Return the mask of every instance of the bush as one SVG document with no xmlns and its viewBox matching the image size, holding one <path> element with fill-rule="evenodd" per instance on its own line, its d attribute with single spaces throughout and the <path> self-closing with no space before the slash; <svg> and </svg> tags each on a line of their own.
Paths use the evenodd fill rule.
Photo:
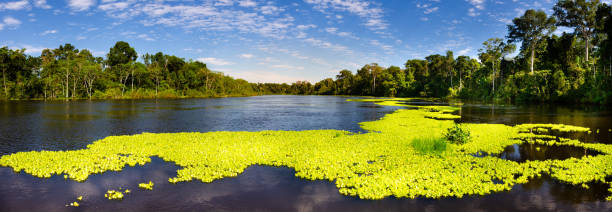
<svg viewBox="0 0 612 212">
<path fill-rule="evenodd" d="M 418 138 L 414 139 L 411 143 L 412 147 L 419 152 L 427 154 L 433 153 L 435 154 L 439 154 L 445 151 L 447 143 L 445 139 L 441 138 L 428 137 L 426 138 Z"/>
<path fill-rule="evenodd" d="M 452 127 L 447 129 L 447 131 L 445 134 L 445 138 L 450 142 L 454 144 L 463 144 L 467 143 L 471 139 L 470 136 L 470 132 L 466 128 L 459 124 L 456 124 Z"/>
</svg>

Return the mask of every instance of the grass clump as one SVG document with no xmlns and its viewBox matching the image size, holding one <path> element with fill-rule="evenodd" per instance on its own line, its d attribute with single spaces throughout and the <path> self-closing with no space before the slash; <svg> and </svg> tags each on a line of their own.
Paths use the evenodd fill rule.
<svg viewBox="0 0 612 212">
<path fill-rule="evenodd" d="M 440 154 L 446 150 L 447 148 L 447 143 L 445 139 L 444 138 L 436 137 L 425 137 L 421 138 L 416 138 L 412 140 L 411 145 L 415 150 L 421 153 L 426 154 Z"/>
<path fill-rule="evenodd" d="M 470 141 L 471 137 L 470 131 L 460 124 L 456 124 L 452 127 L 447 129 L 447 130 L 444 136 L 450 142 L 454 144 L 464 144 Z"/>
</svg>

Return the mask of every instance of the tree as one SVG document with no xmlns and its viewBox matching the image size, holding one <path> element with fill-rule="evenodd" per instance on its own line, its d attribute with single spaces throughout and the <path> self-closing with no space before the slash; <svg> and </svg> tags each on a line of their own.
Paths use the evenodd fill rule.
<svg viewBox="0 0 612 212">
<path fill-rule="evenodd" d="M 589 61 L 589 56 L 590 42 L 592 38 L 596 24 L 596 11 L 600 4 L 599 0 L 593 0 L 589 1 L 581 0 L 559 0 L 553 8 L 555 17 L 557 17 L 559 26 L 571 27 L 575 29 L 575 34 L 581 35 L 585 42 L 585 57 L 586 61 Z"/>
<path fill-rule="evenodd" d="M 126 42 L 122 41 L 118 41 L 110 50 L 107 56 L 107 62 L 111 69 L 116 70 L 120 82 L 122 86 L 122 96 L 125 88 L 125 83 L 130 75 L 127 69 L 131 69 L 132 67 L 131 63 L 136 60 L 138 56 L 135 50 Z"/>
<path fill-rule="evenodd" d="M 450 76 L 450 88 L 453 88 L 453 76 L 455 71 L 453 65 L 454 67 L 454 61 L 455 63 L 453 52 L 451 51 L 447 51 L 446 54 L 446 60 L 444 61 L 444 65 L 447 70 L 448 74 L 447 76 Z"/>
<path fill-rule="evenodd" d="M 596 17 L 597 23 L 595 30 L 595 32 L 599 34 L 603 41 L 601 41 L 599 47 L 601 55 L 604 62 L 607 58 L 608 63 L 608 67 L 609 75 L 612 76 L 612 6 L 604 4 L 598 8 Z"/>
<path fill-rule="evenodd" d="M 536 11 L 531 9 L 525 12 L 523 16 L 513 19 L 513 24 L 507 26 L 509 33 L 508 37 L 511 42 L 522 41 L 522 49 L 531 53 L 530 60 L 530 70 L 533 75 L 534 69 L 534 64 L 536 48 L 543 38 L 548 37 L 555 29 L 555 23 L 556 21 L 554 17 L 548 17 L 544 11 L 540 10 Z"/>
<path fill-rule="evenodd" d="M 511 44 L 507 44 L 500 38 L 491 38 L 484 42 L 483 43 L 483 48 L 479 50 L 479 58 L 483 64 L 490 63 L 493 72 L 492 83 L 492 94 L 496 93 L 495 92 L 496 66 L 499 71 L 499 66 L 501 59 L 511 53 L 515 51 L 515 45 Z"/>
<path fill-rule="evenodd" d="M 394 97 L 401 93 L 404 93 L 407 87 L 407 83 L 405 78 L 406 76 L 403 70 L 396 66 L 391 66 L 388 68 L 383 70 L 381 74 L 380 73 L 381 82 L 383 88 L 384 96 L 389 96 Z"/>
<path fill-rule="evenodd" d="M 384 68 L 380 66 L 376 63 L 372 63 L 364 66 L 365 69 L 371 74 L 372 80 L 372 87 L 371 93 L 372 95 L 376 95 L 376 79 L 379 74 L 382 73 L 383 69 Z"/>
<path fill-rule="evenodd" d="M 64 95 L 67 100 L 69 97 L 69 80 L 73 73 L 72 69 L 74 68 L 75 58 L 79 51 L 79 50 L 69 43 L 62 45 L 58 48 L 53 50 L 53 54 L 59 64 L 60 70 L 64 76 L 64 80 L 65 84 L 62 85 Z"/>
<path fill-rule="evenodd" d="M 102 68 L 99 62 L 101 62 L 103 58 L 90 58 L 87 60 L 85 60 L 82 69 L 83 69 L 82 73 L 84 85 L 85 85 L 85 89 L 89 99 L 93 98 L 92 97 L 94 84 L 97 79 L 102 76 L 101 70 L 102 72 Z"/>
<path fill-rule="evenodd" d="M 454 69 L 459 71 L 459 87 L 460 89 L 463 88 L 463 80 L 465 76 L 463 73 L 468 72 L 469 72 L 471 68 L 470 65 L 470 57 L 468 56 L 458 56 L 456 60 L 454 65 Z"/>
<path fill-rule="evenodd" d="M 352 94 L 353 81 L 354 79 L 352 72 L 348 70 L 344 69 L 345 70 L 340 71 L 338 75 L 336 75 L 336 82 L 338 86 L 338 92 L 339 94 L 348 95 Z"/>
<path fill-rule="evenodd" d="M 3 81 L 4 92 L 4 96 L 7 97 L 8 95 L 8 91 L 6 79 L 6 74 L 8 67 L 10 56 L 8 47 L 4 46 L 6 47 L 1 48 L 0 51 L 0 69 L 2 69 Z"/>
</svg>

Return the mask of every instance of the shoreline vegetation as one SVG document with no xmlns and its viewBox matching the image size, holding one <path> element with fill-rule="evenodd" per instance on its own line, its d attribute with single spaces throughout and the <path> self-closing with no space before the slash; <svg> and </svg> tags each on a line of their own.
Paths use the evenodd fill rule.
<svg viewBox="0 0 612 212">
<path fill-rule="evenodd" d="M 456 57 L 452 51 L 427 56 L 423 59 L 408 59 L 403 66 L 382 67 L 376 63 L 367 64 L 354 72 L 342 69 L 334 78 L 327 78 L 313 84 L 307 81 L 298 81 L 294 83 L 251 83 L 210 70 L 204 63 L 161 53 L 139 55 L 128 43 L 119 40 L 104 57 L 96 57 L 87 49 L 78 49 L 69 43 L 54 49 L 44 49 L 39 57 L 25 54 L 25 49 L 12 50 L 7 47 L 0 48 L 0 69 L 2 73 L 2 86 L 0 90 L 0 100 L 43 99 L 124 99 L 246 96 L 273 94 L 373 96 L 380 97 L 429 97 L 511 103 L 546 102 L 612 104 L 612 10 L 610 6 L 597 0 L 591 1 L 577 1 L 561 0 L 551 9 L 555 12 L 549 15 L 541 10 L 527 10 L 508 25 L 508 34 L 503 38 L 491 38 L 483 42 L 476 59 L 465 55 Z M 574 32 L 555 34 L 557 27 L 566 27 Z M 510 57 L 520 44 L 517 57 Z"/>
<path fill-rule="evenodd" d="M 404 198 L 437 198 L 476 196 L 511 190 L 517 185 L 545 175 L 564 183 L 588 189 L 593 186 L 607 186 L 609 192 L 606 201 L 612 201 L 612 144 L 587 143 L 567 137 L 569 133 L 592 133 L 589 128 L 558 124 L 524 124 L 513 126 L 498 124 L 465 123 L 458 127 L 453 121 L 461 116 L 450 114 L 460 109 L 455 106 L 424 106 L 406 105 L 410 98 L 389 98 L 384 99 L 347 99 L 347 101 L 363 101 L 381 105 L 408 107 L 399 109 L 379 120 L 359 123 L 366 133 L 356 133 L 340 130 L 232 132 L 226 131 L 200 133 L 196 132 L 174 133 L 145 133 L 133 135 L 111 136 L 93 142 L 84 149 L 61 151 L 41 151 L 19 152 L 0 157 L 0 166 L 12 168 L 15 173 L 25 173 L 41 178 L 60 176 L 67 180 L 84 181 L 91 175 L 112 171 L 120 171 L 127 166 L 142 166 L 151 161 L 151 157 L 157 157 L 180 166 L 175 175 L 167 180 L 171 183 L 183 183 L 193 181 L 209 183 L 219 179 L 240 175 L 248 166 L 259 165 L 293 168 L 296 172 L 295 177 L 310 180 L 327 180 L 335 184 L 340 194 L 375 200 L 389 197 Z M 579 158 L 536 160 L 517 162 L 496 157 L 504 148 L 516 144 L 529 144 L 579 147 L 600 153 Z"/>
</svg>

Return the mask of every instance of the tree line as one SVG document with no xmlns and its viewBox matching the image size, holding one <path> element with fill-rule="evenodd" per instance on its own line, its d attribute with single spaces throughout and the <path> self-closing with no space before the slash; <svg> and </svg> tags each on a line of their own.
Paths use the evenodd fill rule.
<svg viewBox="0 0 612 212">
<path fill-rule="evenodd" d="M 423 59 L 410 59 L 401 67 L 396 66 L 382 67 L 375 63 L 367 64 L 354 73 L 348 70 L 342 70 L 335 77 L 322 80 L 309 87 L 305 85 L 302 93 L 329 95 L 394 96 L 407 97 L 459 97 L 463 99 L 471 99 L 493 101 L 524 102 L 571 102 L 612 103 L 612 33 L 611 6 L 596 0 L 591 1 L 579 0 L 561 0 L 556 3 L 550 16 L 541 10 L 526 10 L 522 16 L 514 18 L 511 24 L 507 25 L 508 33 L 505 38 L 491 38 L 483 42 L 477 58 L 462 56 L 454 57 L 452 50 L 442 54 L 429 55 Z M 573 29 L 574 33 L 552 34 L 559 26 Z M 507 56 L 515 52 L 520 42 L 519 54 L 513 58 Z"/>
<path fill-rule="evenodd" d="M 258 95 L 257 84 L 251 83 L 241 79 L 235 79 L 222 73 L 209 70 L 205 63 L 185 59 L 159 52 L 155 54 L 145 54 L 141 56 L 142 62 L 137 61 L 138 56 L 134 48 L 125 42 L 119 40 L 109 51 L 105 58 L 99 57 L 94 57 L 90 51 L 86 49 L 79 50 L 70 44 L 61 45 L 55 49 L 47 49 L 43 50 L 40 57 L 35 57 L 24 54 L 25 49 L 13 50 L 6 47 L 0 48 L 0 68 L 2 72 L 3 91 L 1 96 L 5 99 L 80 99 L 133 98 L 149 98 L 200 97 L 236 96 Z"/>
<path fill-rule="evenodd" d="M 165 54 L 161 52 L 139 56 L 127 42 L 119 41 L 111 48 L 105 58 L 95 57 L 86 49 L 79 50 L 69 43 L 54 49 L 45 49 L 39 57 L 25 55 L 25 49 L 13 50 L 6 47 L 0 48 L 0 66 L 3 86 L 2 99 L 72 99 L 206 97 L 229 96 L 244 96 L 270 94 L 386 96 L 401 97 L 456 97 L 467 99 L 519 102 L 536 101 L 612 103 L 612 33 L 611 6 L 596 0 L 561 0 L 556 3 L 550 16 L 541 10 L 526 10 L 522 16 L 514 18 L 509 26 L 506 38 L 491 38 L 483 42 L 477 58 L 466 56 L 455 57 L 452 51 L 427 56 L 423 59 L 409 59 L 401 66 L 382 67 L 376 63 L 366 64 L 354 73 L 349 70 L 342 70 L 333 78 L 327 78 L 313 84 L 306 81 L 299 81 L 291 84 L 265 83 L 251 83 L 209 70 L 204 63 Z M 552 34 L 559 26 L 572 28 L 574 33 Z M 519 54 L 513 58 L 508 57 L 515 52 L 520 42 Z"/>
</svg>

